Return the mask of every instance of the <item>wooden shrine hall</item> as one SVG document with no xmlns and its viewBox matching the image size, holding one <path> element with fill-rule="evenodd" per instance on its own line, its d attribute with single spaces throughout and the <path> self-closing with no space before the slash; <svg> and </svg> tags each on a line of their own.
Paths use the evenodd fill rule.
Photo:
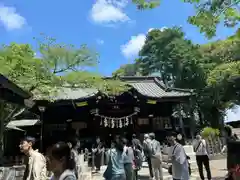
<svg viewBox="0 0 240 180">
<path fill-rule="evenodd" d="M 184 132 L 188 136 L 190 136 L 191 122 L 194 119 L 189 118 L 185 119 L 172 116 L 175 107 L 181 103 L 186 103 L 192 95 L 192 91 L 190 90 L 170 88 L 165 86 L 159 77 L 121 77 L 120 80 L 128 84 L 131 88 L 127 91 L 117 96 L 113 96 L 109 97 L 94 89 L 69 88 L 60 88 L 54 97 L 54 101 L 52 102 L 41 100 L 36 101 L 36 105 L 32 110 L 37 114 L 41 114 L 41 118 L 43 122 L 44 139 L 62 140 L 74 136 L 79 136 L 83 139 L 93 138 L 100 135 L 103 139 L 116 134 L 124 134 L 129 137 L 132 133 L 139 134 L 149 132 L 156 132 L 158 140 L 164 140 L 166 131 L 171 130 L 178 130 Z M 44 112 L 35 107 L 38 106 L 44 107 Z"/>
</svg>

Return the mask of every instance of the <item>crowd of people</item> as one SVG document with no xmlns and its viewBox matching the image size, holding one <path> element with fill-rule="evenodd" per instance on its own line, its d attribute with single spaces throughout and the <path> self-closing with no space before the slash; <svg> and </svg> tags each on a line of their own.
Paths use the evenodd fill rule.
<svg viewBox="0 0 240 180">
<path fill-rule="evenodd" d="M 107 167 L 103 175 L 106 180 L 138 180 L 139 178 L 138 173 L 142 166 L 144 159 L 148 163 L 150 179 L 163 180 L 162 159 L 162 149 L 159 141 L 155 137 L 154 133 L 144 134 L 144 140 L 142 143 L 133 133 L 131 141 L 123 137 L 118 135 L 111 141 L 111 147 L 107 150 L 105 150 L 104 146 L 99 137 L 97 138 L 95 143 L 92 148 L 92 154 L 94 154 L 94 165 L 97 171 L 99 171 L 101 167 L 101 160 L 102 154 L 106 152 L 106 163 Z M 33 148 L 36 140 L 32 137 L 25 137 L 20 144 L 20 150 L 27 156 L 26 167 L 23 180 L 47 180 L 47 171 L 52 173 L 50 180 L 73 180 L 78 179 L 79 165 L 78 160 L 78 150 L 80 147 L 80 142 L 76 139 L 70 142 L 59 142 L 50 146 L 47 150 L 45 156 Z M 176 133 L 172 133 L 167 136 L 167 140 L 170 146 L 169 155 L 169 172 L 172 176 L 174 180 L 189 180 L 190 172 L 188 158 L 181 143 L 180 144 Z M 203 144 L 198 146 L 196 151 L 200 153 L 200 148 L 203 148 Z M 205 165 L 206 164 L 203 158 L 199 158 L 201 162 Z M 207 179 L 210 179 L 210 174 Z"/>
<path fill-rule="evenodd" d="M 106 154 L 106 163 L 107 167 L 103 175 L 106 180 L 139 180 L 138 172 L 142 167 L 143 160 L 147 162 L 149 170 L 149 179 L 163 180 L 163 167 L 162 148 L 159 141 L 155 137 L 154 133 L 144 134 L 144 139 L 142 143 L 134 133 L 130 140 L 123 136 L 117 135 L 111 142 L 111 147 L 108 149 L 104 147 L 104 143 L 101 142 L 100 138 L 96 138 L 96 143 L 93 144 L 91 151 L 93 159 L 93 166 L 96 167 L 96 171 L 99 172 L 101 168 L 103 155 Z M 76 138 L 68 142 L 60 142 L 53 144 L 47 148 L 45 156 L 36 149 L 34 150 L 35 138 L 31 137 L 25 137 L 20 144 L 20 151 L 26 155 L 26 165 L 23 180 L 46 180 L 49 176 L 51 180 L 80 180 L 79 175 L 81 163 L 79 162 L 79 158 L 80 141 Z M 184 143 L 182 135 L 172 132 L 165 137 L 169 145 L 168 156 L 168 171 L 172 176 L 173 180 L 189 180 L 191 173 L 191 168 L 189 163 L 189 159 L 183 147 Z M 208 145 L 204 139 L 198 134 L 193 144 L 193 148 L 196 155 L 196 160 L 199 172 L 200 179 L 204 180 L 203 166 L 205 167 L 208 180 L 212 180 L 209 158 Z M 237 140 L 237 138 L 233 136 L 231 132 L 226 131 L 226 140 L 229 142 L 233 142 Z M 230 180 L 235 179 L 234 172 L 230 171 L 226 179 Z M 228 168 L 229 170 L 233 163 L 228 160 Z M 226 146 L 224 146 L 222 151 L 226 150 Z M 51 172 L 50 176 L 46 172 Z"/>
</svg>

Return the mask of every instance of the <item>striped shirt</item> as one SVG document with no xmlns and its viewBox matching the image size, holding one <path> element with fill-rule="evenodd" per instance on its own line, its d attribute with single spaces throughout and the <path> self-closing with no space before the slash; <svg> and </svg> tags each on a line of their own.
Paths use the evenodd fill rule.
<svg viewBox="0 0 240 180">
<path fill-rule="evenodd" d="M 199 139 L 201 140 L 196 140 L 193 145 L 194 150 L 196 154 L 196 156 L 208 155 L 207 149 L 207 145 L 205 140 L 203 139 Z"/>
</svg>

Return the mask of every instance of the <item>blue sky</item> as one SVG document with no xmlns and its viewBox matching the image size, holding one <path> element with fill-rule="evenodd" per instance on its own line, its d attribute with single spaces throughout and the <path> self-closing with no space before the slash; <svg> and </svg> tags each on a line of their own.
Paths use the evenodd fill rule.
<svg viewBox="0 0 240 180">
<path fill-rule="evenodd" d="M 85 43 L 96 50 L 100 55 L 100 64 L 98 69 L 103 75 L 108 75 L 122 65 L 133 61 L 144 42 L 145 36 L 149 29 L 156 28 L 171 27 L 175 25 L 183 27 L 187 37 L 198 43 L 203 43 L 207 41 L 202 34 L 199 33 L 198 29 L 186 22 L 188 16 L 194 14 L 194 10 L 189 4 L 185 4 L 180 0 L 162 0 L 161 7 L 148 11 L 138 11 L 134 5 L 127 0 L 73 0 L 69 1 L 43 0 L 39 1 L 29 0 L 19 1 L 21 0 L 3 0 L 0 4 L 0 31 L 1 37 L 0 42 L 6 44 L 11 42 L 24 43 L 29 43 L 36 48 L 36 43 L 32 37 L 39 37 L 39 33 L 44 33 L 49 36 L 56 38 L 60 42 L 72 44 L 78 46 Z M 218 29 L 217 38 L 223 38 L 233 33 L 233 30 L 222 27 Z"/>
</svg>

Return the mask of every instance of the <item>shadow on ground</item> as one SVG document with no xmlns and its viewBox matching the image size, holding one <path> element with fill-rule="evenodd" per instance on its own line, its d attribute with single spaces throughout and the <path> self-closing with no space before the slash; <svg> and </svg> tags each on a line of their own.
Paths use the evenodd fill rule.
<svg viewBox="0 0 240 180">
<path fill-rule="evenodd" d="M 213 178 L 211 179 L 213 180 L 225 180 L 225 177 L 215 177 Z"/>
<path fill-rule="evenodd" d="M 140 175 L 139 178 L 139 180 L 149 180 L 149 176 Z M 213 178 L 211 179 L 213 180 L 225 180 L 225 177 L 215 177 Z M 199 178 L 194 178 L 194 180 L 202 180 Z M 173 179 L 171 178 L 166 178 L 169 179 Z"/>
</svg>

